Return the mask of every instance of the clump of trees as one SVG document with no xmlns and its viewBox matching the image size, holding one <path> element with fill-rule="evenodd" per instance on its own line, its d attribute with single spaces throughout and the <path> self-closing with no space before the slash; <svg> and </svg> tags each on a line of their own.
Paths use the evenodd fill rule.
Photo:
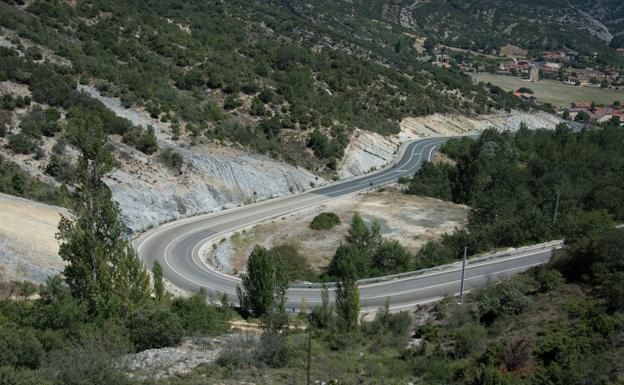
<svg viewBox="0 0 624 385">
<path fill-rule="evenodd" d="M 331 260 L 326 275 L 330 279 L 353 275 L 354 279 L 359 279 L 410 271 L 413 265 L 413 257 L 396 241 L 382 239 L 380 225 L 375 222 L 368 226 L 358 213 L 354 213 L 345 243 L 339 246 Z"/>
<path fill-rule="evenodd" d="M 65 191 L 72 214 L 71 218 L 62 217 L 57 236 L 60 242 L 59 254 L 67 263 L 62 276 L 50 277 L 45 284 L 38 288 L 38 298 L 32 299 L 33 290 L 23 285 L 24 300 L 0 299 L 0 382 L 10 384 L 129 384 L 133 383 L 119 369 L 119 358 L 125 353 L 177 344 L 183 335 L 209 335 L 225 331 L 231 314 L 226 301 L 222 307 L 210 305 L 205 293 L 201 292 L 189 298 L 172 299 L 165 291 L 160 266 L 155 262 L 153 270 L 153 283 L 127 238 L 119 216 L 119 209 L 112 200 L 110 191 L 100 178 L 113 166 L 110 153 L 105 150 L 106 134 L 97 115 L 78 114 L 72 122 L 72 135 L 80 152 L 75 190 L 71 194 Z M 1 161 L 0 166 L 12 174 L 10 188 L 19 190 L 20 195 L 29 196 L 38 192 L 38 185 L 24 176 L 13 165 Z"/>
<path fill-rule="evenodd" d="M 457 163 L 453 166 L 446 164 L 425 164 L 408 184 L 408 193 L 426 195 L 471 206 L 468 228 L 443 237 L 441 241 L 426 244 L 417 255 L 416 267 L 425 267 L 454 260 L 462 255 L 464 245 L 476 254 L 497 247 L 519 246 L 563 237 L 571 239 L 612 226 L 615 221 L 624 219 L 624 201 L 614 198 L 624 194 L 624 174 L 619 166 L 624 160 L 623 154 L 615 143 L 622 143 L 624 133 L 618 126 L 607 124 L 603 126 L 575 132 L 561 124 L 555 131 L 521 129 L 516 133 L 501 133 L 494 130 L 486 130 L 478 140 L 449 141 L 441 150 Z"/>
</svg>

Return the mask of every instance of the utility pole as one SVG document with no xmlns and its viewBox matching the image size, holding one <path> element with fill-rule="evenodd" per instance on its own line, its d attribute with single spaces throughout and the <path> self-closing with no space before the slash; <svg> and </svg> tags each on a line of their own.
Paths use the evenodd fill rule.
<svg viewBox="0 0 624 385">
<path fill-rule="evenodd" d="M 557 195 L 555 209 L 553 219 L 553 225 L 556 223 L 558 215 L 559 208 L 560 202 L 560 192 L 557 192 Z"/>
<path fill-rule="evenodd" d="M 461 279 L 460 296 L 460 300 L 459 304 L 463 304 L 464 298 L 464 293 L 465 273 L 467 254 L 467 246 L 465 246 L 464 249 L 463 261 L 462 268 Z"/>
<path fill-rule="evenodd" d="M 307 385 L 311 385 L 311 339 L 312 333 L 311 335 L 312 325 L 312 316 L 310 313 L 308 316 L 309 325 L 308 332 L 308 343 L 307 370 Z"/>
</svg>

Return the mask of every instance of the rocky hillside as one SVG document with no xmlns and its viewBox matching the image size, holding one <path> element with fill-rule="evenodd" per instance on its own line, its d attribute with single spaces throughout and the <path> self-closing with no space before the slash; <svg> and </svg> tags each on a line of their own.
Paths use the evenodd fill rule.
<svg viewBox="0 0 624 385">
<path fill-rule="evenodd" d="M 502 131 L 509 130 L 514 131 L 519 129 L 523 124 L 530 129 L 546 128 L 553 129 L 562 121 L 557 117 L 543 112 L 531 112 L 512 111 L 511 113 L 486 115 L 477 117 L 437 114 L 425 117 L 407 118 L 401 122 L 401 133 L 393 136 L 385 137 L 369 132 L 358 132 L 349 147 L 346 155 L 342 162 L 339 174 L 342 177 L 349 177 L 359 175 L 384 166 L 391 162 L 399 151 L 401 144 L 419 138 L 455 136 L 477 134 L 489 128 L 495 128 Z"/>
<path fill-rule="evenodd" d="M 402 119 L 435 113 L 464 114 L 488 113 L 506 106 L 524 106 L 520 100 L 492 86 L 473 84 L 470 78 L 456 71 L 443 71 L 415 61 L 416 50 L 387 45 L 394 37 L 372 28 L 369 45 L 355 44 L 347 29 L 337 29 L 302 21 L 294 7 L 242 0 L 215 3 L 199 1 L 182 2 L 64 2 L 38 0 L 26 2 L 0 3 L 0 155 L 49 185 L 71 188 L 75 182 L 80 127 L 96 127 L 108 137 L 108 150 L 115 160 L 115 168 L 106 178 L 131 230 L 136 231 L 168 220 L 297 191 L 318 183 L 335 174 L 356 131 L 383 136 L 399 134 Z M 25 195 L 21 184 L 10 180 L 1 191 Z"/>
<path fill-rule="evenodd" d="M 162 157 L 153 158 L 129 146 L 113 141 L 121 166 L 106 176 L 106 182 L 112 190 L 114 199 L 120 204 L 125 222 L 132 230 L 141 230 L 168 220 L 212 211 L 227 207 L 301 191 L 317 183 L 324 183 L 324 179 L 316 176 L 308 171 L 267 157 L 240 149 L 210 144 L 183 147 L 180 142 L 172 140 L 170 128 L 145 114 L 123 107 L 119 100 L 102 96 L 95 88 L 80 86 L 82 90 L 98 100 L 117 115 L 140 127 L 153 126 L 158 145 L 165 152 L 179 156 L 178 164 L 173 164 Z"/>
</svg>

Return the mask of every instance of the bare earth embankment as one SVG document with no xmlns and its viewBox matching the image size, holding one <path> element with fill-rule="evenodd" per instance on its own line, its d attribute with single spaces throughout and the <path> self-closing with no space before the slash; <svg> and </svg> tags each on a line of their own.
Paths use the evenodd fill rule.
<svg viewBox="0 0 624 385">
<path fill-rule="evenodd" d="M 67 210 L 59 207 L 47 205 L 0 193 L 0 273 L 5 279 L 18 280 L 28 280 L 39 283 L 43 283 L 48 276 L 60 273 L 64 267 L 64 263 L 58 255 L 58 241 L 54 238 L 61 215 L 69 216 Z"/>
</svg>

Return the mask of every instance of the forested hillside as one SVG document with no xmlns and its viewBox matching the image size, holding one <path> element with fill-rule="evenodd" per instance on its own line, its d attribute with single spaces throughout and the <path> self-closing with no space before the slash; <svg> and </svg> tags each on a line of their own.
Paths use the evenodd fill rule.
<svg viewBox="0 0 624 385">
<path fill-rule="evenodd" d="M 0 23 L 6 44 L 2 51 L 0 79 L 28 85 L 35 102 L 66 111 L 88 108 L 101 108 L 74 91 L 77 83 L 92 85 L 105 95 L 120 98 L 124 106 L 147 111 L 169 127 L 171 137 L 194 144 L 206 141 L 234 143 L 310 168 L 324 163 L 331 169 L 341 157 L 352 131 L 356 128 L 387 134 L 396 133 L 401 118 L 438 112 L 486 112 L 503 104 L 500 91 L 474 86 L 469 78 L 459 73 L 437 70 L 428 65 L 382 59 L 388 50 L 375 41 L 368 52 L 351 50 L 347 33 L 304 22 L 287 10 L 269 4 L 259 5 L 250 1 L 207 2 L 193 1 L 121 2 L 123 1 L 70 2 L 34 1 L 22 6 L 19 2 L 0 3 Z M 152 134 L 106 121 L 103 127 L 110 132 L 122 135 L 125 141 L 148 153 L 155 152 Z M 16 151 L 35 154 L 36 147 L 22 139 Z M 18 127 L 9 127 L 2 132 L 15 135 Z"/>
<path fill-rule="evenodd" d="M 624 141 L 624 132 L 615 121 L 601 127 L 574 132 L 562 123 L 555 131 L 531 131 L 523 129 L 514 134 L 487 131 L 476 141 L 470 139 L 454 140 L 447 143 L 442 150 L 452 159 L 452 163 L 426 163 L 408 183 L 408 193 L 426 195 L 469 205 L 471 209 L 467 231 L 459 231 L 438 242 L 429 243 L 419 253 L 417 261 L 422 267 L 461 257 L 464 246 L 468 246 L 473 254 L 499 247 L 509 247 L 555 239 L 576 239 L 614 226 L 624 220 L 624 204 L 620 198 L 624 193 L 624 157 L 620 147 Z"/>
<path fill-rule="evenodd" d="M 545 50 L 566 48 L 584 53 L 595 52 L 607 56 L 614 54 L 608 47 L 612 37 L 622 32 L 621 15 L 624 11 L 620 2 L 587 0 L 564 1 L 560 0 L 537 1 L 533 0 L 509 1 L 505 0 L 463 1 L 450 0 L 434 1 L 397 0 L 393 1 L 333 1 L 317 0 L 311 1 L 281 1 L 296 10 L 299 15 L 351 32 L 353 37 L 365 41 L 375 35 L 374 30 L 383 31 L 387 40 L 395 32 L 394 41 L 387 41 L 389 47 L 401 41 L 401 45 L 413 35 L 432 38 L 446 45 L 473 50 L 483 50 L 487 53 L 495 53 L 508 43 L 536 52 Z"/>
</svg>

